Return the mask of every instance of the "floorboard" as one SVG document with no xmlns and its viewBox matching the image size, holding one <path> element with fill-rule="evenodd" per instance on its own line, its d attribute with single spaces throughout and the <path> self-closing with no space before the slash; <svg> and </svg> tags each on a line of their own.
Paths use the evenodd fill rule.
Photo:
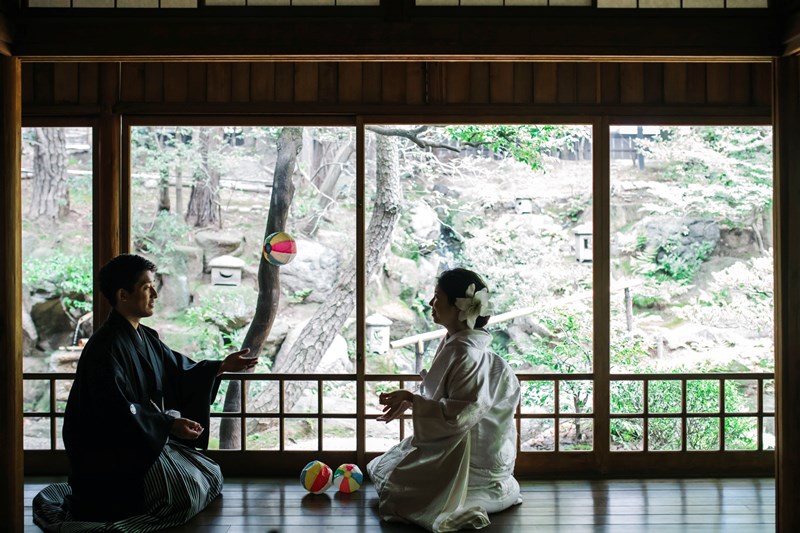
<svg viewBox="0 0 800 533">
<path fill-rule="evenodd" d="M 558 533 L 606 532 L 611 533 L 759 533 L 775 531 L 775 485 L 772 479 L 606 480 L 522 481 L 523 504 L 490 516 L 492 524 L 484 530 L 488 533 L 513 533 L 517 532 Z M 223 495 L 186 525 L 164 531 L 168 533 L 290 533 L 334 531 L 339 532 L 392 532 L 423 531 L 417 527 L 381 522 L 377 514 L 377 495 L 368 483 L 357 493 L 347 495 L 331 491 L 322 495 L 308 495 L 295 479 L 226 479 Z M 32 478 L 26 478 L 25 493 L 26 533 L 40 531 L 31 521 L 31 502 L 36 493 L 47 484 L 64 478 Z"/>
</svg>

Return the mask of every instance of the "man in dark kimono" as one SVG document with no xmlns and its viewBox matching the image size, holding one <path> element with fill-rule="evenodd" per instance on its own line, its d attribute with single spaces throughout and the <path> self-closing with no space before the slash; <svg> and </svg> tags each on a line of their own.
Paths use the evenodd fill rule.
<svg viewBox="0 0 800 533">
<path fill-rule="evenodd" d="M 155 287 L 155 265 L 140 256 L 124 254 L 114 258 L 100 270 L 100 289 L 113 307 L 108 319 L 91 338 L 82 352 L 65 412 L 63 436 L 71 467 L 69 483 L 49 485 L 34 500 L 34 522 L 47 531 L 151 531 L 184 523 L 200 511 L 221 492 L 222 477 L 218 466 L 195 449 L 208 447 L 209 408 L 216 395 L 222 372 L 241 371 L 255 366 L 258 358 L 246 356 L 249 350 L 232 353 L 222 361 L 194 361 L 172 350 L 159 339 L 157 332 L 139 323 L 141 318 L 152 316 L 157 295 Z"/>
</svg>

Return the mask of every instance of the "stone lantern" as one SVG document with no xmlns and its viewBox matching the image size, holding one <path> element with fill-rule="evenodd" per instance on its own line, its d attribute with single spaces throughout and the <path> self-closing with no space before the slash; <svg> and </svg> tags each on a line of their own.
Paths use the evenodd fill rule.
<svg viewBox="0 0 800 533">
<path fill-rule="evenodd" d="M 223 255 L 212 259 L 208 264 L 211 270 L 211 281 L 212 285 L 240 286 L 241 282 L 242 269 L 246 266 L 244 261 L 235 257 L 227 255 Z"/>
<path fill-rule="evenodd" d="M 386 353 L 390 347 L 390 328 L 392 321 L 386 317 L 377 313 L 368 316 L 365 321 L 366 327 L 366 340 L 368 352 L 380 354 Z"/>
<path fill-rule="evenodd" d="M 533 205 L 533 199 L 528 197 L 518 197 L 515 201 L 515 209 L 517 214 L 530 214 L 534 212 Z"/>
<path fill-rule="evenodd" d="M 593 258 L 592 245 L 592 228 L 590 224 L 583 224 L 574 228 L 573 232 L 575 236 L 575 246 L 576 260 L 579 262 L 591 262 Z"/>
</svg>

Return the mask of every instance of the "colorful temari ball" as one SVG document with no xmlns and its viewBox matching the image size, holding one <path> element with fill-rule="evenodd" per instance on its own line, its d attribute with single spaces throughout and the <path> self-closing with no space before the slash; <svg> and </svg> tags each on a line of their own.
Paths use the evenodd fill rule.
<svg viewBox="0 0 800 533">
<path fill-rule="evenodd" d="M 358 466 L 354 464 L 341 464 L 336 470 L 333 476 L 333 484 L 341 493 L 351 493 L 357 491 L 363 482 L 363 475 Z"/>
<path fill-rule="evenodd" d="M 324 463 L 316 460 L 308 463 L 301 472 L 300 480 L 305 489 L 310 492 L 316 494 L 324 492 L 331 486 L 333 478 L 333 473 L 330 467 Z"/>
<path fill-rule="evenodd" d="M 262 252 L 265 259 L 272 264 L 276 266 L 282 266 L 292 261 L 297 253 L 296 242 L 288 233 L 282 232 L 277 232 L 268 236 L 265 240 Z"/>
</svg>

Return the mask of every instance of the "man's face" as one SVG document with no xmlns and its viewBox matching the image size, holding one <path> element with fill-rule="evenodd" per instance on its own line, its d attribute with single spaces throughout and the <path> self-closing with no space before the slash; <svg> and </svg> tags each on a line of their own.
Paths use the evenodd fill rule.
<svg viewBox="0 0 800 533">
<path fill-rule="evenodd" d="M 140 318 L 152 316 L 154 311 L 155 300 L 159 297 L 155 287 L 155 276 L 153 272 L 149 271 L 144 271 L 134 285 L 132 292 L 120 288 L 118 295 L 117 310 L 125 316 Z"/>
</svg>

